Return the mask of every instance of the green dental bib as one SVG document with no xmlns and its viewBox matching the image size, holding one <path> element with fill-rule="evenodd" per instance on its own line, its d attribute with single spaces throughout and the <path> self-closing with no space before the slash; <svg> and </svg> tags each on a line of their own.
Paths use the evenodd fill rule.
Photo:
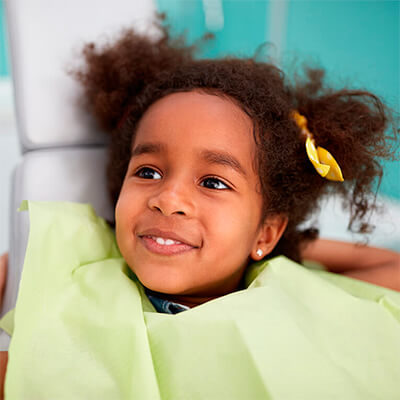
<svg viewBox="0 0 400 400">
<path fill-rule="evenodd" d="M 400 294 L 395 292 L 328 273 L 311 271 L 283 257 L 250 266 L 247 273 L 248 288 L 175 315 L 156 313 L 144 293 L 143 288 L 119 254 L 113 233 L 104 221 L 95 215 L 90 206 L 81 204 L 28 202 L 31 228 L 16 308 L 5 386 L 6 400 L 160 400 L 241 400 L 276 399 L 280 400 L 361 399 L 400 399 Z"/>
</svg>

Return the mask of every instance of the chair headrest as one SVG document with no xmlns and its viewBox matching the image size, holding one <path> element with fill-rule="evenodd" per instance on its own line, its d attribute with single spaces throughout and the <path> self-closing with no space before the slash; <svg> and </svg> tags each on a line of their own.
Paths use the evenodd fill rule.
<svg viewBox="0 0 400 400">
<path fill-rule="evenodd" d="M 118 33 L 122 28 L 131 27 L 141 30 L 150 29 L 150 21 L 154 18 L 155 8 L 152 0 L 67 0 L 13 0 L 7 2 L 7 15 L 10 43 L 12 72 L 15 90 L 15 96 L 19 134 L 23 151 L 49 147 L 75 146 L 106 143 L 106 135 L 100 132 L 80 102 L 80 89 L 78 84 L 67 72 L 79 66 L 78 61 L 82 62 L 81 51 L 84 44 L 91 41 L 96 42 L 107 39 L 108 35 Z"/>
</svg>

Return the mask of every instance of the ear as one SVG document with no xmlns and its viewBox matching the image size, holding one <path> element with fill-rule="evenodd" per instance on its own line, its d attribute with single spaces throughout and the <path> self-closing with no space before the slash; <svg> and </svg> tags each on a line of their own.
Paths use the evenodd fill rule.
<svg viewBox="0 0 400 400">
<path fill-rule="evenodd" d="M 256 261 L 260 260 L 272 251 L 285 231 L 288 221 L 287 216 L 283 215 L 273 215 L 275 216 L 268 217 L 261 227 L 260 227 L 254 244 L 250 256 L 251 258 Z"/>
</svg>

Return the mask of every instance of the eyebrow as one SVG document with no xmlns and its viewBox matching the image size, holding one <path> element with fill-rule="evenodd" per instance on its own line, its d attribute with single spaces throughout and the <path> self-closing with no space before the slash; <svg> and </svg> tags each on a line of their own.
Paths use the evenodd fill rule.
<svg viewBox="0 0 400 400">
<path fill-rule="evenodd" d="M 201 158 L 205 160 L 207 163 L 221 165 L 230 167 L 243 176 L 247 177 L 245 170 L 237 159 L 231 154 L 227 152 L 212 150 L 202 150 L 200 153 Z M 155 154 L 163 152 L 167 150 L 167 145 L 160 143 L 142 143 L 135 146 L 131 153 L 131 157 L 138 156 L 144 154 Z"/>
<path fill-rule="evenodd" d="M 225 152 L 219 151 L 203 150 L 201 152 L 201 156 L 207 163 L 221 165 L 230 167 L 245 177 L 247 176 L 245 170 L 240 163 L 232 154 Z"/>
<path fill-rule="evenodd" d="M 143 143 L 136 146 L 135 146 L 133 150 L 132 149 L 131 157 L 138 156 L 144 154 L 149 154 L 160 153 L 166 150 L 166 146 L 164 144 L 158 143 Z"/>
</svg>

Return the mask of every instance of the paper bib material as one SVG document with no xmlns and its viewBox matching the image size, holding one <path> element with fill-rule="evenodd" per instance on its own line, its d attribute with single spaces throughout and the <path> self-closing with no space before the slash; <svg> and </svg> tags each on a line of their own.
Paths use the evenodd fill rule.
<svg viewBox="0 0 400 400">
<path fill-rule="evenodd" d="M 275 399 L 279 400 L 362 399 L 400 399 L 400 293 L 330 274 L 311 271 L 283 257 L 250 266 L 247 272 L 248 288 L 175 315 L 156 313 L 144 293 L 143 288 L 121 257 L 112 231 L 90 206 L 81 204 L 28 202 L 31 230 L 15 313 L 15 324 L 10 347 L 5 391 L 7 400 L 159 400 L 242 400 Z"/>
</svg>

